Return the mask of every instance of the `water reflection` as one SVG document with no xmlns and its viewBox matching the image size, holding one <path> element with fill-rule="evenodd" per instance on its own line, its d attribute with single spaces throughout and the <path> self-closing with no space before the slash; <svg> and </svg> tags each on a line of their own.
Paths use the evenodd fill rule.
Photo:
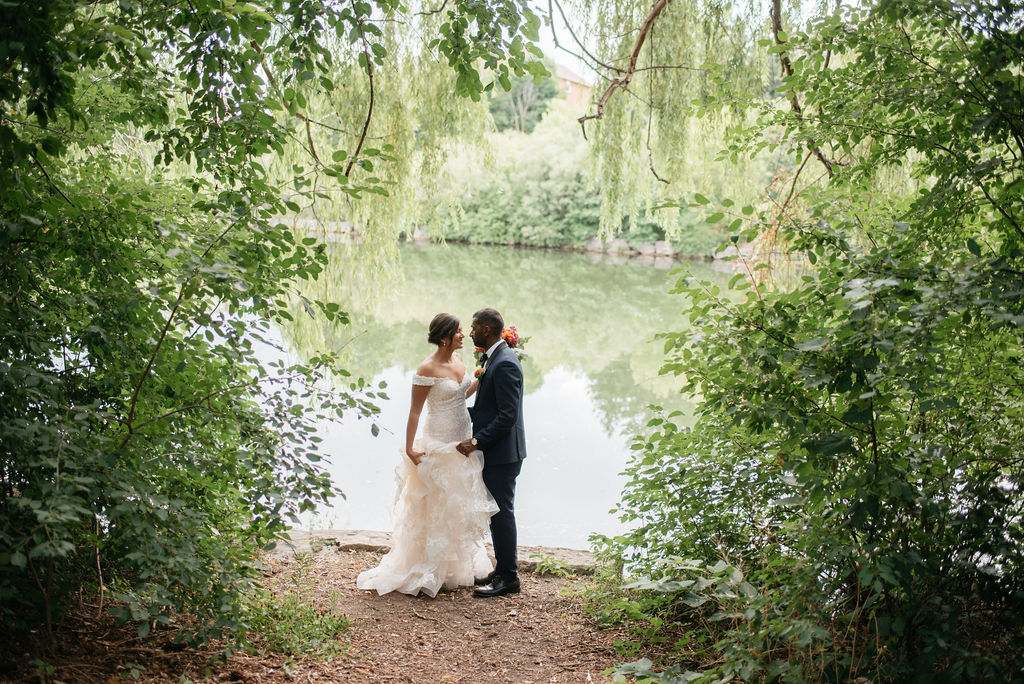
<svg viewBox="0 0 1024 684">
<path fill-rule="evenodd" d="M 314 525 L 364 529 L 390 529 L 389 508 L 394 489 L 393 472 L 403 440 L 412 371 L 433 348 L 426 343 L 426 325 L 437 311 L 447 311 L 462 317 L 466 330 L 473 311 L 491 305 L 530 339 L 524 368 L 526 393 L 524 407 L 529 457 L 520 476 L 517 503 L 521 543 L 583 547 L 590 532 L 615 533 L 620 525 L 608 512 L 618 497 L 630 439 L 647 422 L 649 403 L 689 412 L 691 408 L 678 393 L 678 381 L 657 375 L 662 361 L 662 344 L 653 338 L 657 332 L 683 328 L 685 300 L 666 294 L 678 276 L 640 264 L 591 263 L 581 254 L 464 246 L 410 246 L 402 249 L 402 276 L 379 289 L 382 294 L 370 300 L 363 289 L 352 291 L 345 248 L 333 245 L 331 273 L 320 278 L 312 294 L 341 303 L 353 315 L 351 325 L 335 329 L 306 315 L 297 315 L 294 324 L 283 331 L 285 339 L 302 357 L 329 349 L 343 353 L 346 366 L 354 375 L 388 383 L 390 400 L 383 403 L 379 422 L 387 430 L 374 439 L 365 421 L 328 426 L 324 435 L 334 477 L 348 497 L 313 521 Z M 698 266 L 695 274 L 715 280 L 728 278 Z M 463 357 L 472 364 L 468 345 Z"/>
</svg>

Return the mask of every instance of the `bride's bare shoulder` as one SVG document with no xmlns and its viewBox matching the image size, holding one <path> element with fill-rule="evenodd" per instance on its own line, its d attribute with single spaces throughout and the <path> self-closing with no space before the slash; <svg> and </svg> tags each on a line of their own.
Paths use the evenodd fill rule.
<svg viewBox="0 0 1024 684">
<path fill-rule="evenodd" d="M 428 357 L 416 369 L 415 373 L 423 377 L 439 377 L 437 365 L 432 358 Z"/>
</svg>

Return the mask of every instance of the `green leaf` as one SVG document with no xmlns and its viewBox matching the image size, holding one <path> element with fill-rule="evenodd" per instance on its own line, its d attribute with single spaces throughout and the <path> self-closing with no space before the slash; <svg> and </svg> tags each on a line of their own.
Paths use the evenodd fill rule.
<svg viewBox="0 0 1024 684">
<path fill-rule="evenodd" d="M 523 34 L 528 40 L 536 42 L 539 38 L 540 19 L 534 12 L 524 8 L 525 24 L 523 27 Z"/>
<path fill-rule="evenodd" d="M 818 351 L 824 348 L 829 342 L 828 338 L 822 337 L 816 337 L 809 340 L 796 344 L 796 349 L 803 351 Z"/>
<path fill-rule="evenodd" d="M 802 445 L 809 453 L 830 456 L 845 453 L 851 453 L 853 450 L 853 443 L 849 436 L 843 433 L 835 433 L 822 437 L 806 440 Z"/>
</svg>

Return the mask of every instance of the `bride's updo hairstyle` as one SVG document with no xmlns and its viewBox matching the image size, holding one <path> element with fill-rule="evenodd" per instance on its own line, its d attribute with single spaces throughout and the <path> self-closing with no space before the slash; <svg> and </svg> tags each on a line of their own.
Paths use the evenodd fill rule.
<svg viewBox="0 0 1024 684">
<path fill-rule="evenodd" d="M 456 316 L 446 313 L 438 313 L 432 320 L 429 326 L 427 341 L 440 347 L 443 340 L 452 338 L 457 332 L 460 325 L 460 321 Z"/>
</svg>

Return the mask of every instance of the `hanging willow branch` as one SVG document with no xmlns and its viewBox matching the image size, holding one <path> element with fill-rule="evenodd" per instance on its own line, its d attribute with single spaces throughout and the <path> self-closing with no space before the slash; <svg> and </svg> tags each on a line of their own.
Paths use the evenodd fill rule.
<svg viewBox="0 0 1024 684">
<path fill-rule="evenodd" d="M 772 13 L 771 11 L 773 37 L 776 45 L 780 46 L 785 44 L 779 36 L 782 30 L 781 7 L 781 0 L 772 0 Z M 825 167 L 830 179 L 834 176 L 833 164 L 823 153 L 815 140 L 811 138 L 810 145 L 815 155 Z M 798 120 L 804 121 L 802 109 L 795 90 L 790 90 L 790 101 L 792 109 Z M 781 52 L 779 56 L 782 68 L 787 77 L 792 77 L 794 73 L 790 60 L 786 52 Z"/>
<path fill-rule="evenodd" d="M 554 17 L 553 7 L 557 7 L 560 15 L 565 26 L 573 40 L 591 62 L 607 70 L 621 73 L 625 70 L 604 62 L 596 57 L 578 37 L 572 27 L 572 25 L 569 21 L 560 2 L 556 0 L 549 0 L 549 16 Z M 553 20 L 551 26 L 551 34 L 556 48 L 561 49 L 581 61 L 586 61 L 582 56 L 567 49 L 561 45 L 556 34 Z"/>
<path fill-rule="evenodd" d="M 608 101 L 616 89 L 625 90 L 631 81 L 637 70 L 637 62 L 640 51 L 655 21 L 671 0 L 657 0 L 642 24 L 630 55 L 627 68 L 624 74 L 620 77 L 612 79 L 611 83 L 605 91 L 597 104 L 597 110 L 595 114 L 582 116 L 578 120 L 583 131 L 584 138 L 586 138 L 585 121 L 602 118 L 604 109 Z"/>
<path fill-rule="evenodd" d="M 653 150 L 651 144 L 652 123 L 654 118 L 653 114 L 654 92 L 654 72 L 652 71 L 649 79 L 649 111 L 647 119 L 647 127 L 646 144 L 648 155 L 649 168 L 651 172 L 657 180 L 665 184 L 669 184 L 669 181 L 661 177 L 656 170 L 654 164 Z M 650 64 L 653 65 L 654 51 L 654 31 L 652 26 L 651 33 L 651 37 Z"/>
<path fill-rule="evenodd" d="M 360 31 L 360 36 L 363 46 L 366 70 L 368 76 L 369 88 L 369 95 L 368 110 L 357 146 L 350 159 L 345 172 L 345 177 L 349 176 L 353 166 L 356 162 L 359 154 L 366 139 L 369 126 L 373 115 L 375 92 L 372 54 L 363 27 L 363 19 L 359 16 L 358 23 Z"/>
<path fill-rule="evenodd" d="M 304 123 L 310 154 L 320 167 L 324 166 L 316 150 L 310 126 L 314 125 L 350 136 L 351 132 L 335 126 L 330 125 L 322 121 L 317 121 L 298 111 L 295 111 L 291 114 Z M 277 93 L 279 100 L 286 111 L 290 111 L 290 104 L 284 97 L 275 77 L 265 62 L 264 54 L 260 45 L 257 41 L 253 40 L 250 44 L 257 54 L 264 72 L 270 85 Z M 362 141 L 366 136 L 366 129 L 364 125 Z M 372 73 L 371 75 L 371 100 L 372 98 Z"/>
<path fill-rule="evenodd" d="M 267 66 L 261 46 L 257 41 L 253 40 L 249 43 L 256 52 L 258 56 L 264 72 L 270 84 L 274 90 L 278 92 L 279 99 L 286 111 L 290 111 L 290 104 L 284 97 L 271 70 Z M 316 151 L 310 128 L 311 120 L 300 112 L 294 112 L 295 116 L 304 122 L 309 146 L 309 152 L 319 166 L 323 165 Z"/>
</svg>

